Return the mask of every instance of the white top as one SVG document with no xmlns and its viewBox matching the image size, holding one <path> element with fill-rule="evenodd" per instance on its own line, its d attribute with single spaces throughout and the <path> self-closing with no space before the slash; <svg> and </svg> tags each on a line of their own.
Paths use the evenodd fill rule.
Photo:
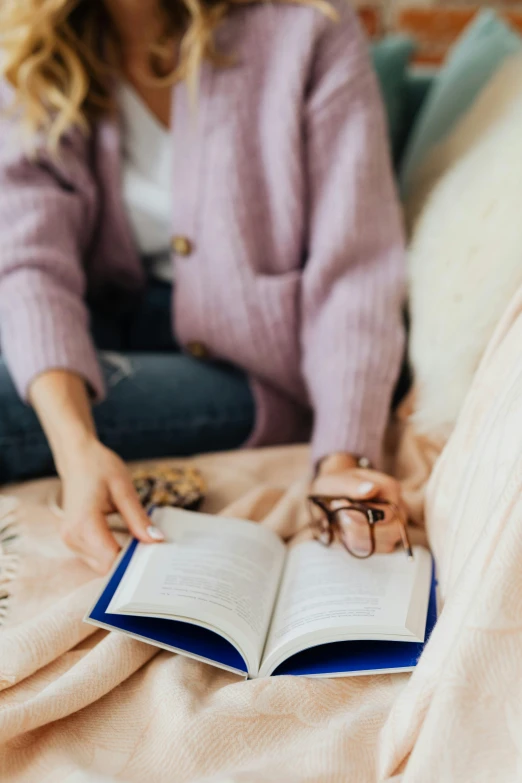
<svg viewBox="0 0 522 783">
<path fill-rule="evenodd" d="M 130 85 L 121 82 L 118 92 L 119 107 L 122 115 L 122 190 L 125 209 L 139 250 L 152 276 L 170 282 L 174 276 L 170 254 L 170 242 L 172 230 L 172 138 L 169 130 L 163 126 Z"/>
</svg>

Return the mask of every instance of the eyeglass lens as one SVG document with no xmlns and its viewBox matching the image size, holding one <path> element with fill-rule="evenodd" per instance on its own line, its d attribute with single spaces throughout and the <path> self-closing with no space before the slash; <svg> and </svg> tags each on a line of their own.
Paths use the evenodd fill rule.
<svg viewBox="0 0 522 783">
<path fill-rule="evenodd" d="M 352 508 L 345 508 L 334 511 L 332 516 L 341 536 L 342 542 L 348 551 L 357 558 L 367 558 L 373 553 L 374 545 L 372 530 L 366 514 L 362 511 Z"/>
</svg>

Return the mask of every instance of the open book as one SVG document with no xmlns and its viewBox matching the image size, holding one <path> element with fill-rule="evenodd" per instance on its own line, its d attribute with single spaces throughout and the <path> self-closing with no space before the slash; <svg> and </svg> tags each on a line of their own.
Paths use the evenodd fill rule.
<svg viewBox="0 0 522 783">
<path fill-rule="evenodd" d="M 251 678 L 283 674 L 329 677 L 413 669 L 436 619 L 436 610 L 432 558 L 426 549 L 415 547 L 413 561 L 399 551 L 390 555 L 376 555 L 365 561 L 356 560 L 337 544 L 327 548 L 314 541 L 306 541 L 288 548 L 274 532 L 256 523 L 167 508 L 154 510 L 153 521 L 165 534 L 167 543 L 145 545 L 133 540 L 118 561 L 101 594 L 85 620 L 90 623 L 129 634 L 157 646 L 201 660 Z"/>
</svg>

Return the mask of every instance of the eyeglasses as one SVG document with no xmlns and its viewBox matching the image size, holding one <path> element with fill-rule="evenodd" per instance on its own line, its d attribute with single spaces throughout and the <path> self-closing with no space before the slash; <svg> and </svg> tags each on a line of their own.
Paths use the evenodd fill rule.
<svg viewBox="0 0 522 783">
<path fill-rule="evenodd" d="M 402 512 L 397 505 L 390 501 L 380 500 L 361 501 L 347 497 L 312 495 L 308 497 L 311 515 L 311 521 L 308 526 L 289 538 L 291 541 L 306 530 L 311 530 L 315 539 L 325 546 L 329 546 L 337 539 L 350 555 L 359 559 L 367 559 L 375 553 L 376 546 L 375 537 L 375 526 L 389 517 L 398 525 L 402 544 L 408 558 L 413 559 L 413 554 Z"/>
</svg>

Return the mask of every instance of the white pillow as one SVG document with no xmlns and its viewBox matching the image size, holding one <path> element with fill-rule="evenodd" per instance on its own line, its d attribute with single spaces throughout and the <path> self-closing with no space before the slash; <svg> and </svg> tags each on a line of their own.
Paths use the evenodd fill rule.
<svg viewBox="0 0 522 783">
<path fill-rule="evenodd" d="M 516 54 L 500 69 L 450 136 L 435 149 L 413 178 L 411 193 L 406 209 L 413 233 L 409 255 L 411 325 L 410 354 L 415 380 L 415 408 L 412 421 L 418 432 L 438 438 L 449 436 L 487 343 L 511 297 L 522 283 L 522 57 Z"/>
</svg>

